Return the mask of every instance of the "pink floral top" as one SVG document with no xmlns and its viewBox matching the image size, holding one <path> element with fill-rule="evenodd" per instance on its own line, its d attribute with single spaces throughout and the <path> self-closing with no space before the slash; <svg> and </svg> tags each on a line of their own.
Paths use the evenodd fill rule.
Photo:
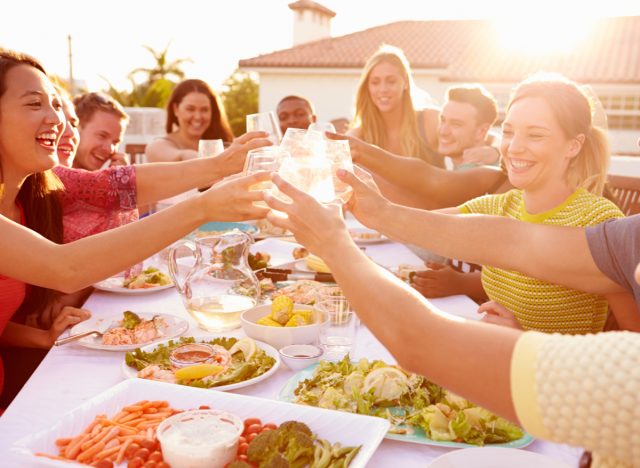
<svg viewBox="0 0 640 468">
<path fill-rule="evenodd" d="M 63 241 L 67 243 L 123 225 L 138 220 L 136 180 L 135 166 L 115 166 L 99 171 L 88 171 L 60 166 L 56 166 L 53 170 L 66 187 L 62 194 L 62 201 L 64 232 Z"/>
</svg>

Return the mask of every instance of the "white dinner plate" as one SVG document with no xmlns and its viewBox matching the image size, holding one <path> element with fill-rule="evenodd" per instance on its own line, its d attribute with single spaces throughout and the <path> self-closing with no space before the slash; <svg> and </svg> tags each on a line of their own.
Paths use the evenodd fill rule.
<svg viewBox="0 0 640 468">
<path fill-rule="evenodd" d="M 269 356 L 275 359 L 274 365 L 266 372 L 254 378 L 232 384 L 224 385 L 210 388 L 211 390 L 228 391 L 252 385 L 268 378 L 276 372 L 279 367 L 281 362 L 279 354 L 277 350 L 271 346 L 260 341 L 254 340 L 257 346 L 263 350 Z M 122 366 L 122 371 L 125 377 L 129 379 L 136 379 L 139 371 L 127 365 L 123 359 Z M 165 344 L 171 340 L 165 340 L 162 342 L 158 342 L 141 348 L 141 351 L 148 352 L 155 350 L 158 345 Z M 211 336 L 195 336 L 196 342 L 203 341 L 208 341 L 224 335 L 213 335 Z M 164 385 L 178 386 L 180 385 L 171 384 L 160 382 Z"/>
<path fill-rule="evenodd" d="M 136 295 L 153 293 L 174 287 L 173 283 L 165 285 L 146 288 L 131 289 L 123 286 L 124 276 L 120 275 L 114 276 L 94 284 L 93 288 L 103 291 L 121 294 L 127 294 Z"/>
<path fill-rule="evenodd" d="M 155 315 L 162 317 L 168 326 L 165 334 L 157 339 L 146 343 L 126 345 L 107 345 L 102 343 L 102 338 L 94 335 L 79 339 L 77 343 L 88 348 L 112 351 L 130 351 L 140 347 L 174 338 L 184 333 L 189 327 L 188 321 L 176 316 L 167 314 L 141 313 L 135 312 L 139 317 L 149 320 Z M 70 335 L 74 335 L 93 330 L 104 332 L 110 328 L 117 327 L 123 318 L 123 313 L 111 316 L 96 318 L 91 318 L 72 327 L 70 331 Z"/>
<path fill-rule="evenodd" d="M 366 228 L 350 228 L 349 232 L 352 238 L 357 245 L 367 245 L 380 243 L 388 241 L 388 238 L 377 231 Z M 372 237 L 362 237 L 367 234 L 374 236 Z"/>
<path fill-rule="evenodd" d="M 450 452 L 439 457 L 431 462 L 427 468 L 538 468 L 542 467 L 547 468 L 571 468 L 566 464 L 558 460 L 536 453 L 523 450 L 507 448 L 487 447 L 475 447 Z"/>
<path fill-rule="evenodd" d="M 36 457 L 36 452 L 57 455 L 59 451 L 55 443 L 56 439 L 74 436 L 81 432 L 93 421 L 97 414 L 116 415 L 122 407 L 144 400 L 166 400 L 173 408 L 185 410 L 205 405 L 232 413 L 243 419 L 252 418 L 259 418 L 265 423 L 270 422 L 280 424 L 291 419 L 307 424 L 318 438 L 325 439 L 332 443 L 340 443 L 344 446 L 362 446 L 348 468 L 364 468 L 380 443 L 389 426 L 388 422 L 383 419 L 311 407 L 290 404 L 273 400 L 225 392 L 205 392 L 201 389 L 176 385 L 167 385 L 157 382 L 134 379 L 122 382 L 85 402 L 60 418 L 56 424 L 45 428 L 34 426 L 33 429 L 38 432 L 22 438 L 13 445 L 12 451 L 22 459 L 24 466 L 48 466 L 66 468 L 79 465 L 43 457 Z"/>
</svg>

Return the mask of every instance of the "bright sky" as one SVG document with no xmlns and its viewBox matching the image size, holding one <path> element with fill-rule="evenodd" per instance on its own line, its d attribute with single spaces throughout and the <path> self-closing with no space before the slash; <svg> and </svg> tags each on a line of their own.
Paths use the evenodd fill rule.
<svg viewBox="0 0 640 468">
<path fill-rule="evenodd" d="M 67 34 L 73 37 L 74 77 L 86 81 L 91 90 L 107 88 L 103 76 L 119 88 L 126 86 L 128 73 L 136 67 L 152 67 L 152 57 L 141 45 L 148 45 L 160 51 L 170 42 L 169 59 L 190 58 L 195 62 L 184 66 L 187 76 L 206 80 L 217 90 L 236 67 L 239 59 L 247 58 L 292 46 L 292 11 L 286 6 L 293 0 L 90 0 L 58 0 L 54 2 L 41 0 L 13 0 L 3 7 L 0 46 L 29 53 L 41 60 L 50 72 L 64 77 L 68 76 Z M 566 30 L 578 25 L 585 19 L 604 16 L 640 15 L 640 0 L 602 0 L 595 2 L 568 0 L 531 0 L 527 2 L 491 0 L 441 0 L 434 2 L 419 0 L 319 0 L 322 4 L 338 13 L 332 22 L 332 33 L 334 37 L 395 21 L 406 20 L 487 18 L 500 19 L 502 24 L 518 33 L 526 31 L 528 37 L 541 37 L 549 34 L 549 23 Z M 556 16 L 553 21 L 541 20 L 551 14 Z"/>
</svg>

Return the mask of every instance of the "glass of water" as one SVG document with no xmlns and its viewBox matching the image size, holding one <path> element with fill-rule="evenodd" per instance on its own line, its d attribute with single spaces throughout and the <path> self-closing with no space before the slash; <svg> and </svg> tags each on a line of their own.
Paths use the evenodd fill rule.
<svg viewBox="0 0 640 468">
<path fill-rule="evenodd" d="M 344 356 L 352 351 L 355 344 L 357 328 L 358 328 L 358 319 L 355 313 L 351 308 L 349 303 L 344 296 L 335 296 L 331 297 L 327 297 L 318 301 L 315 306 L 316 311 L 321 314 L 324 320 L 321 326 L 319 339 L 325 353 L 325 358 L 332 361 L 338 361 L 344 358 Z"/>
</svg>

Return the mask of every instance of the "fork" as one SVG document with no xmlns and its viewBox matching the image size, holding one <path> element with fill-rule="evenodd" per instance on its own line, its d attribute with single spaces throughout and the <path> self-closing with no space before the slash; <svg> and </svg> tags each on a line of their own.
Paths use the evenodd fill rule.
<svg viewBox="0 0 640 468">
<path fill-rule="evenodd" d="M 81 333 L 69 336 L 65 338 L 59 339 L 54 342 L 54 346 L 61 346 L 68 343 L 78 340 L 82 338 L 94 335 L 98 338 L 103 337 L 104 333 L 97 330 L 91 330 L 93 331 L 88 331 Z"/>
</svg>

